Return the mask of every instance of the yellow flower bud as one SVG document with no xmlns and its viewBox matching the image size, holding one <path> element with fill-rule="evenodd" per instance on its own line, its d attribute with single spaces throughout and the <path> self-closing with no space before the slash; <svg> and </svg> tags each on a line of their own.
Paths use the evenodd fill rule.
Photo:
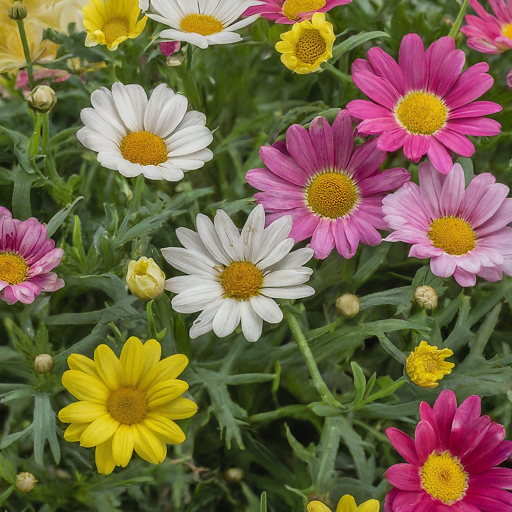
<svg viewBox="0 0 512 512">
<path fill-rule="evenodd" d="M 26 18 L 27 16 L 27 10 L 26 8 L 21 1 L 15 1 L 10 7 L 8 12 L 8 16 L 13 20 L 16 21 L 20 21 Z"/>
<path fill-rule="evenodd" d="M 140 299 L 146 301 L 157 298 L 163 294 L 166 276 L 152 258 L 141 257 L 138 261 L 130 260 L 126 277 L 127 284 L 131 292 Z"/>
<path fill-rule="evenodd" d="M 336 308 L 340 316 L 349 317 L 356 315 L 360 309 L 360 302 L 359 298 L 355 295 L 351 294 L 344 294 L 336 300 Z"/>
<path fill-rule="evenodd" d="M 437 380 L 442 380 L 444 376 L 450 374 L 455 364 L 444 361 L 444 359 L 453 355 L 453 351 L 446 348 L 438 351 L 437 346 L 430 346 L 426 341 L 422 341 L 408 357 L 406 361 L 406 371 L 412 382 L 420 387 L 434 388 L 438 386 Z"/>
<path fill-rule="evenodd" d="M 52 110 L 55 105 L 57 101 L 56 95 L 52 88 L 46 85 L 38 85 L 32 90 L 30 94 L 27 98 L 28 106 L 33 110 L 42 113 L 46 113 Z"/>
<path fill-rule="evenodd" d="M 16 477 L 16 487 L 20 492 L 27 493 L 31 491 L 34 488 L 37 481 L 33 474 L 26 472 L 20 472 Z"/>
<path fill-rule="evenodd" d="M 34 366 L 38 374 L 43 374 L 51 372 L 54 366 L 54 361 L 52 356 L 48 354 L 40 354 L 35 358 L 34 362 Z"/>
<path fill-rule="evenodd" d="M 427 285 L 423 285 L 416 288 L 414 295 L 414 301 L 417 302 L 420 307 L 426 310 L 431 310 L 437 307 L 438 303 L 438 297 L 436 291 L 432 287 Z"/>
</svg>

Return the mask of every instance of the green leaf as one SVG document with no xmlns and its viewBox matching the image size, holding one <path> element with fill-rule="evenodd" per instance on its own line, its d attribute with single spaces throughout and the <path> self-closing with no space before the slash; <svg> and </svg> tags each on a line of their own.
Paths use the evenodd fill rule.
<svg viewBox="0 0 512 512">
<path fill-rule="evenodd" d="M 261 494 L 260 507 L 260 512 L 267 512 L 267 495 L 265 491 Z"/>
<path fill-rule="evenodd" d="M 3 437 L 0 443 L 0 449 L 4 449 L 11 445 L 13 443 L 19 440 L 25 436 L 33 431 L 33 423 L 30 425 L 25 429 L 19 432 L 14 433 Z"/>
<path fill-rule="evenodd" d="M 364 32 L 350 37 L 345 40 L 341 43 L 337 45 L 333 48 L 333 57 L 329 61 L 332 65 L 336 62 L 346 53 L 350 51 L 360 45 L 368 41 L 381 37 L 391 37 L 386 32 L 378 31 L 374 31 L 370 32 Z"/>
<path fill-rule="evenodd" d="M 72 203 L 61 210 L 56 214 L 52 218 L 47 224 L 47 228 L 48 234 L 47 232 L 48 239 L 52 236 L 62 224 L 67 217 L 70 212 L 77 203 L 85 197 L 81 196 L 77 198 Z"/>
<path fill-rule="evenodd" d="M 14 491 L 15 487 L 14 485 L 10 485 L 3 493 L 0 494 L 0 506 L 4 504 L 7 499 L 9 498 L 13 491 Z"/>
<path fill-rule="evenodd" d="M 0 452 L 0 476 L 10 484 L 15 484 L 16 480 L 16 470 L 12 461 L 7 457 Z"/>
<path fill-rule="evenodd" d="M 12 201 L 13 211 L 13 216 L 18 219 L 25 220 L 31 217 L 31 208 L 30 195 L 32 184 L 36 177 L 34 174 L 29 174 L 17 166 L 14 171 L 14 184 Z"/>
<path fill-rule="evenodd" d="M 356 397 L 354 401 L 355 405 L 359 403 L 363 398 L 366 388 L 366 379 L 362 369 L 355 361 L 352 361 L 351 364 L 354 380 L 354 384 L 356 392 Z"/>
<path fill-rule="evenodd" d="M 377 334 L 382 347 L 387 351 L 386 352 L 403 365 L 406 365 L 407 356 L 394 345 L 385 334 Z"/>
<path fill-rule="evenodd" d="M 44 463 L 43 459 L 44 453 L 44 447 L 47 441 L 48 441 L 54 459 L 57 465 L 60 461 L 60 448 L 57 436 L 56 416 L 51 404 L 49 395 L 46 393 L 38 393 L 35 395 L 33 429 L 34 445 L 34 458 L 37 465 L 44 468 Z"/>
</svg>

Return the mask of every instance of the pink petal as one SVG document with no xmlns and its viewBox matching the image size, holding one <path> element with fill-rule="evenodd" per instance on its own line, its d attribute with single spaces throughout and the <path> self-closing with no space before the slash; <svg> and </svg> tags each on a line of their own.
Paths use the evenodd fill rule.
<svg viewBox="0 0 512 512">
<path fill-rule="evenodd" d="M 473 287 L 476 283 L 476 275 L 465 270 L 459 267 L 457 267 L 453 274 L 454 278 L 459 285 L 463 287 Z"/>
<path fill-rule="evenodd" d="M 454 109 L 477 99 L 491 88 L 494 82 L 494 80 L 490 74 L 482 73 L 475 76 L 469 81 L 465 81 L 459 84 L 458 81 L 445 99 L 446 104 L 450 109 Z M 472 69 L 470 67 L 465 73 L 466 73 Z M 464 75 L 464 72 L 459 79 L 460 80 Z"/>
<path fill-rule="evenodd" d="M 294 239 L 296 243 L 297 243 L 313 235 L 314 231 L 319 223 L 321 219 L 321 217 L 312 213 L 300 218 L 294 222 L 289 237 Z"/>
<path fill-rule="evenodd" d="M 347 110 L 341 110 L 333 123 L 332 130 L 334 142 L 334 148 L 335 152 L 334 156 L 335 160 L 334 164 L 336 169 L 342 170 L 346 170 L 354 147 L 354 137 L 351 116 Z"/>
<path fill-rule="evenodd" d="M 403 151 L 406 158 L 414 162 L 418 162 L 421 157 L 427 153 L 430 143 L 430 137 L 421 135 L 414 135 L 410 134 L 406 139 L 403 147 Z"/>
<path fill-rule="evenodd" d="M 495 183 L 496 179 L 491 173 L 483 173 L 474 177 L 469 184 L 465 192 L 464 198 L 461 203 L 458 214 L 464 218 L 468 218 L 485 193 L 489 184 Z"/>
<path fill-rule="evenodd" d="M 455 119 L 464 118 L 468 118 L 479 117 L 500 112 L 503 108 L 498 104 L 493 102 L 487 101 L 476 101 L 469 104 L 460 107 L 456 109 L 451 111 L 449 117 L 451 121 Z"/>
<path fill-rule="evenodd" d="M 377 147 L 377 139 L 373 139 L 364 143 L 355 150 L 347 166 L 347 170 L 352 171 L 355 178 L 359 181 L 374 173 L 382 165 L 387 155 Z"/>
<path fill-rule="evenodd" d="M 334 222 L 326 219 L 324 220 L 320 220 L 313 234 L 310 245 L 315 251 L 315 258 L 320 259 L 325 259 L 331 252 L 335 246 L 334 234 L 333 234 L 331 226 Z"/>
<path fill-rule="evenodd" d="M 410 180 L 410 174 L 406 169 L 400 168 L 392 168 L 384 171 L 373 176 L 371 176 L 360 182 L 358 182 L 358 186 L 364 196 L 385 192 L 396 189 Z"/>
<path fill-rule="evenodd" d="M 401 96 L 405 96 L 405 82 L 404 77 L 400 68 L 394 59 L 388 54 L 378 47 L 373 47 L 368 51 L 367 56 L 376 74 L 390 82 Z"/>
<path fill-rule="evenodd" d="M 393 113 L 388 109 L 369 101 L 365 100 L 353 100 L 347 104 L 347 109 L 353 117 L 360 119 L 389 118 L 394 119 Z"/>
<path fill-rule="evenodd" d="M 418 467 L 408 464 L 395 464 L 389 468 L 384 475 L 387 480 L 396 488 L 406 491 L 421 491 L 421 482 L 419 474 Z"/>
<path fill-rule="evenodd" d="M 433 274 L 439 277 L 444 277 L 444 278 L 452 276 L 456 268 L 456 260 L 453 256 L 443 253 L 442 255 L 432 258 L 430 262 L 430 267 Z"/>
<path fill-rule="evenodd" d="M 402 40 L 399 52 L 399 66 L 403 73 L 406 86 L 406 93 L 410 90 L 422 90 L 426 88 L 427 82 L 427 77 L 425 61 L 425 52 L 422 40 L 418 34 L 407 34 Z"/>
<path fill-rule="evenodd" d="M 439 208 L 442 216 L 454 216 L 458 211 L 465 193 L 465 181 L 464 172 L 460 164 L 455 164 L 452 169 L 452 170 L 446 177 L 444 181 L 439 199 Z"/>
<path fill-rule="evenodd" d="M 421 466 L 421 463 L 417 455 L 414 440 L 408 435 L 396 428 L 392 427 L 386 429 L 386 434 L 391 443 L 402 457 L 411 464 L 415 466 Z"/>
<path fill-rule="evenodd" d="M 476 228 L 491 218 L 503 203 L 508 194 L 510 189 L 505 185 L 497 183 L 487 186 L 485 194 L 483 194 L 480 200 L 476 205 L 472 212 L 470 212 L 467 219 L 471 226 Z"/>
<path fill-rule="evenodd" d="M 335 163 L 333 137 L 332 129 L 327 120 L 323 117 L 316 117 L 311 123 L 309 130 L 310 137 L 316 153 L 317 162 L 320 168 L 325 170 L 332 169 Z"/>
<path fill-rule="evenodd" d="M 379 150 L 392 152 L 397 150 L 403 146 L 406 139 L 409 135 L 406 129 L 401 129 L 387 132 L 379 136 L 377 140 L 377 146 Z"/>
<path fill-rule="evenodd" d="M 442 65 L 445 60 L 455 49 L 455 43 L 453 39 L 445 36 L 440 38 L 429 46 L 425 55 L 425 59 L 427 70 L 427 74 L 429 78 L 428 90 L 431 92 L 435 92 L 434 90 L 438 83 L 440 78 L 439 75 L 443 75 L 443 70 Z"/>
<path fill-rule="evenodd" d="M 380 118 L 368 119 L 361 122 L 357 127 L 358 131 L 365 134 L 372 135 L 378 135 L 382 133 L 400 128 L 400 126 L 395 119 L 390 117 Z"/>
<path fill-rule="evenodd" d="M 341 255 L 346 259 L 352 258 L 356 253 L 360 239 L 358 231 L 351 226 L 351 219 L 339 218 L 332 227 L 337 251 Z"/>
<path fill-rule="evenodd" d="M 304 190 L 277 176 L 268 169 L 260 168 L 258 169 L 251 169 L 246 174 L 246 181 L 253 187 L 260 190 L 265 191 L 281 190 L 284 191 L 291 191 Z"/>
<path fill-rule="evenodd" d="M 453 164 L 451 153 L 447 150 L 445 146 L 440 143 L 435 137 L 430 137 L 430 146 L 427 155 L 434 168 L 443 174 L 447 174 L 451 171 Z"/>
<path fill-rule="evenodd" d="M 512 222 L 512 198 L 507 198 L 489 220 L 479 226 L 476 230 L 477 237 L 481 237 L 489 234 L 499 230 L 506 226 Z"/>
<path fill-rule="evenodd" d="M 303 169 L 306 171 L 307 175 L 312 176 L 321 169 L 318 163 L 315 150 L 308 131 L 303 127 L 299 125 L 292 125 L 287 131 L 286 136 L 287 144 L 287 148 L 294 161 Z"/>
<path fill-rule="evenodd" d="M 496 121 L 492 119 L 482 118 L 467 118 L 463 119 L 456 119 L 448 121 L 447 128 L 453 131 L 464 134 L 476 136 L 492 136 L 500 134 L 501 130 L 501 125 Z"/>
<path fill-rule="evenodd" d="M 270 171 L 284 180 L 302 187 L 306 186 L 308 179 L 307 175 L 302 168 L 297 165 L 297 159 L 293 160 L 288 158 L 275 148 L 268 146 L 264 146 L 260 148 L 260 157 Z M 303 162 L 301 158 L 301 165 Z"/>
<path fill-rule="evenodd" d="M 463 135 L 451 130 L 446 126 L 434 135 L 435 139 L 449 149 L 458 154 L 465 157 L 471 157 L 475 152 L 475 146 Z"/>
<path fill-rule="evenodd" d="M 454 50 L 447 56 L 440 66 L 434 78 L 431 76 L 429 88 L 432 92 L 443 98 L 448 94 L 460 75 L 465 63 L 465 53 L 461 50 Z"/>
<path fill-rule="evenodd" d="M 397 91 L 388 81 L 370 73 L 365 71 L 360 71 L 352 75 L 353 81 L 358 88 L 371 99 L 377 103 L 391 110 L 393 110 L 400 98 L 400 96 Z"/>
</svg>

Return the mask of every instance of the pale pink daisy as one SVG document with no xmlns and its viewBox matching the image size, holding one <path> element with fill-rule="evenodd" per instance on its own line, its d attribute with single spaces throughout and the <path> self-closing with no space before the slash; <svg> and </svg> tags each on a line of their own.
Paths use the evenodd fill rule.
<svg viewBox="0 0 512 512">
<path fill-rule="evenodd" d="M 13 304 L 19 301 L 25 304 L 30 304 L 42 292 L 52 292 L 58 290 L 64 286 L 64 281 L 58 278 L 56 274 L 50 271 L 58 265 L 63 257 L 64 251 L 60 248 L 55 248 L 54 240 L 47 238 L 47 227 L 34 218 L 23 221 L 13 219 L 10 210 L 0 206 L 0 298 L 9 304 Z"/>
<path fill-rule="evenodd" d="M 306 20 L 310 20 L 315 12 L 326 12 L 337 6 L 348 4 L 352 0 L 262 0 L 261 5 L 250 7 L 244 14 L 244 16 L 261 15 L 267 19 L 274 20 L 278 23 L 285 24 L 292 24 Z"/>
<path fill-rule="evenodd" d="M 452 37 L 442 37 L 431 45 L 425 53 L 422 39 L 416 34 L 408 34 L 402 39 L 398 63 L 377 46 L 368 51 L 368 60 L 357 59 L 352 66 L 352 77 L 355 83 L 372 101 L 356 100 L 349 103 L 347 108 L 352 116 L 364 120 L 358 127 L 359 133 L 379 135 L 377 147 L 384 151 L 395 151 L 402 147 L 406 158 L 417 163 L 425 153 L 436 169 L 444 174 L 449 173 L 453 165 L 451 150 L 464 157 L 471 157 L 475 151 L 474 145 L 465 135 L 492 136 L 500 133 L 500 123 L 482 116 L 502 111 L 501 105 L 487 101 L 473 102 L 492 87 L 493 79 L 487 72 L 489 68 L 486 63 L 478 63 L 461 73 L 465 60 L 464 52 L 456 49 Z"/>
<path fill-rule="evenodd" d="M 487 13 L 480 3 L 476 0 L 470 0 L 470 4 L 479 16 L 467 15 L 465 19 L 468 25 L 461 28 L 461 32 L 465 34 L 468 38 L 467 43 L 469 47 L 474 49 L 483 53 L 493 54 L 500 53 L 507 50 L 512 49 L 512 0 L 508 0 L 508 5 L 502 0 L 488 0 L 496 16 Z"/>
<path fill-rule="evenodd" d="M 267 225 L 286 214 L 293 218 L 293 228 L 289 236 L 298 242 L 311 237 L 311 245 L 318 259 L 325 259 L 334 248 L 345 258 L 353 257 L 360 243 L 376 247 L 383 240 L 378 230 L 387 228 L 382 211 L 382 200 L 386 193 L 397 188 L 410 179 L 409 172 L 401 168 L 394 168 L 379 172 L 387 154 L 376 148 L 376 140 L 369 141 L 355 149 L 351 118 L 347 111 L 341 110 L 331 128 L 326 118 L 318 117 L 313 120 L 308 131 L 300 125 L 292 125 L 287 131 L 286 142 L 278 141 L 271 147 L 265 146 L 260 149 L 260 156 L 267 167 L 249 170 L 246 176 L 248 183 L 263 192 L 255 194 L 256 201 L 262 204 L 268 214 L 266 218 Z"/>
<path fill-rule="evenodd" d="M 508 199 L 509 187 L 495 182 L 495 178 L 489 173 L 483 173 L 473 178 L 466 189 L 463 169 L 459 164 L 455 164 L 451 172 L 446 176 L 439 174 L 430 163 L 422 163 L 419 167 L 419 186 L 411 182 L 406 183 L 401 189 L 383 199 L 384 219 L 393 231 L 385 240 L 390 241 L 400 241 L 412 244 L 409 257 L 430 258 L 431 272 L 440 277 L 453 276 L 461 286 L 474 286 L 477 276 L 493 282 L 501 280 L 503 274 L 512 275 L 512 228 L 506 226 L 512 221 L 512 199 Z"/>
</svg>

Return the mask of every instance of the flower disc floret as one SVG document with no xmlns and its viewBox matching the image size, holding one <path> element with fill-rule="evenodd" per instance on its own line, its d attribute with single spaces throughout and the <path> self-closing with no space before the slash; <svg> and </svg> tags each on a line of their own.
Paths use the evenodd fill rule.
<svg viewBox="0 0 512 512">
<path fill-rule="evenodd" d="M 324 217 L 334 219 L 345 216 L 351 212 L 356 204 L 358 199 L 358 190 L 353 180 L 347 174 L 336 172 L 326 172 L 318 175 L 314 177 L 306 191 L 307 201 L 312 211 Z"/>
<path fill-rule="evenodd" d="M 221 284 L 225 291 L 226 297 L 233 298 L 237 300 L 246 300 L 259 294 L 264 279 L 262 272 L 252 263 L 243 261 L 241 262 L 233 262 L 224 269 L 221 275 Z"/>
<path fill-rule="evenodd" d="M 29 268 L 24 259 L 19 254 L 12 252 L 0 252 L 0 281 L 4 281 L 10 285 L 18 285 L 25 281 L 28 274 Z"/>
<path fill-rule="evenodd" d="M 444 127 L 447 118 L 448 112 L 442 100 L 433 94 L 418 91 L 408 93 L 398 104 L 395 111 L 397 119 L 410 133 L 417 135 L 431 135 L 437 132 Z"/>
<path fill-rule="evenodd" d="M 447 254 L 460 256 L 469 252 L 475 248 L 476 244 L 476 238 L 475 233 L 468 222 L 458 217 L 451 216 L 449 217 L 443 217 L 433 220 L 430 226 L 427 236 L 431 240 L 434 247 L 441 249 Z"/>
<path fill-rule="evenodd" d="M 129 425 L 141 423 L 145 416 L 148 404 L 145 395 L 138 390 L 130 387 L 123 387 L 113 391 L 107 402 L 107 409 L 112 418 L 120 423 Z"/>
<path fill-rule="evenodd" d="M 283 14 L 290 20 L 297 21 L 300 19 L 300 14 L 309 12 L 316 11 L 323 8 L 326 4 L 326 0 L 285 0 L 282 10 Z"/>
<path fill-rule="evenodd" d="M 146 131 L 139 131 L 141 132 L 130 133 L 125 136 L 121 142 L 120 147 L 123 157 L 130 162 L 146 166 L 150 165 L 157 166 L 167 161 L 167 147 L 163 139 L 153 134 Z"/>
<path fill-rule="evenodd" d="M 224 31 L 224 25 L 216 18 L 210 15 L 198 14 L 190 14 L 182 19 L 180 23 L 180 27 L 184 32 L 197 33 L 203 36 L 208 36 Z"/>
<path fill-rule="evenodd" d="M 508 23 L 510 24 L 505 25 L 502 30 L 502 34 L 507 38 L 512 40 L 512 23 Z"/>
</svg>

